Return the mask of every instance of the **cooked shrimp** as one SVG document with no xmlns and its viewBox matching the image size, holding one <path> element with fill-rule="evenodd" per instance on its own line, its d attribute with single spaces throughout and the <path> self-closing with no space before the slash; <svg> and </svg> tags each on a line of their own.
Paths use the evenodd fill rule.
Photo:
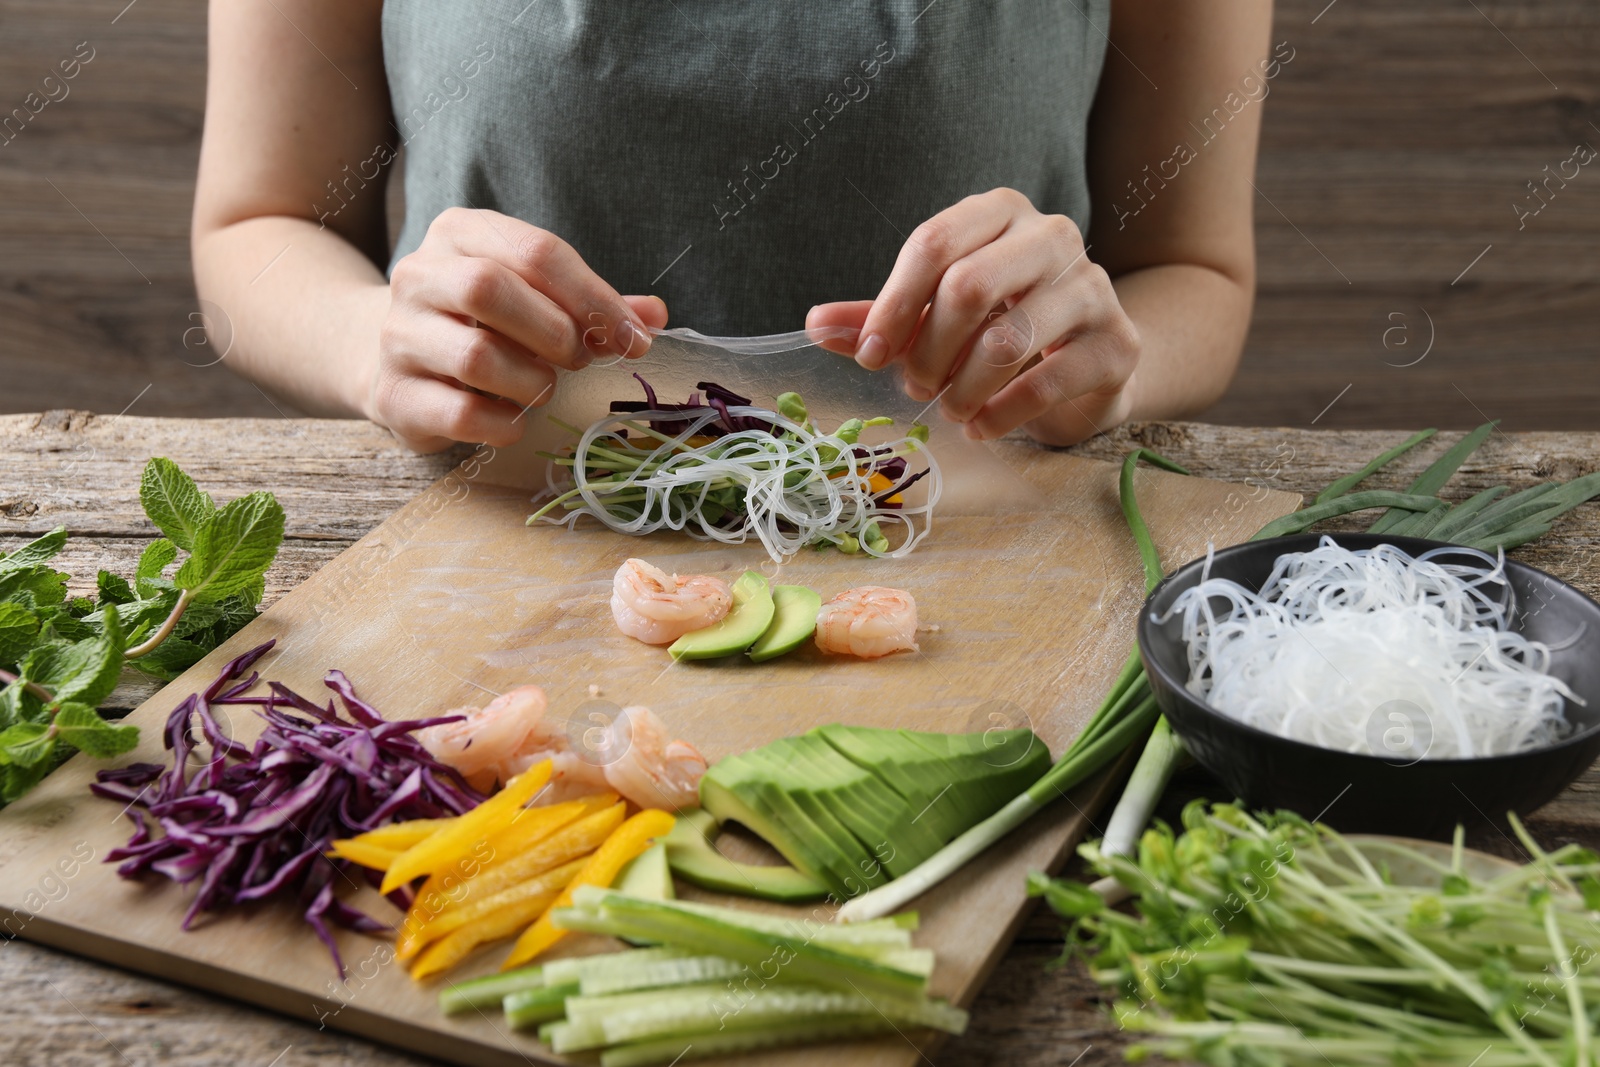
<svg viewBox="0 0 1600 1067">
<path fill-rule="evenodd" d="M 539 686 L 525 685 L 501 694 L 483 708 L 467 706 L 451 710 L 447 715 L 465 715 L 464 721 L 438 725 L 418 731 L 417 738 L 433 756 L 461 773 L 476 788 L 487 791 L 512 776 L 504 772 L 526 747 L 529 740 L 538 730 L 547 709 L 546 695 Z"/>
<path fill-rule="evenodd" d="M 717 577 L 700 575 L 683 577 L 667 573 L 643 560 L 630 558 L 619 567 L 614 578 L 611 606 L 616 623 L 623 633 L 647 644 L 658 645 L 669 644 L 685 634 L 712 625 L 726 616 L 732 605 L 731 591 L 727 582 Z"/>
<path fill-rule="evenodd" d="M 698 785 L 707 768 L 707 761 L 693 746 L 683 740 L 669 740 L 663 723 L 647 706 L 626 707 L 609 728 L 605 757 L 604 775 L 611 788 L 642 808 L 658 808 L 675 811 L 698 806 Z"/>
<path fill-rule="evenodd" d="M 867 586 L 845 590 L 823 605 L 818 613 L 815 640 L 822 651 L 871 659 L 905 650 L 916 651 L 917 614 L 914 600 L 908 592 L 892 588 Z"/>
<path fill-rule="evenodd" d="M 553 762 L 549 784 L 539 792 L 536 803 L 548 804 L 614 790 L 639 806 L 674 810 L 698 804 L 698 783 L 708 764 L 688 742 L 669 739 L 664 725 L 647 706 L 625 707 L 613 721 L 574 738 L 546 717 L 547 703 L 543 690 L 530 684 L 506 692 L 481 709 L 469 706 L 449 712 L 466 716 L 464 720 L 418 730 L 418 739 L 437 759 L 462 773 L 475 788 L 488 793 L 543 759 Z"/>
</svg>

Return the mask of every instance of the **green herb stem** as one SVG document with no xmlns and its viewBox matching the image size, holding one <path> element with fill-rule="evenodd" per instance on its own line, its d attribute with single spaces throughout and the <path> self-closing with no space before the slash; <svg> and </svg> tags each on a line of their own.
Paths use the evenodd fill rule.
<svg viewBox="0 0 1600 1067">
<path fill-rule="evenodd" d="M 170 636 L 192 599 L 191 591 L 182 590 L 173 608 L 161 625 L 151 636 L 136 646 L 125 651 L 124 657 L 130 660 L 139 658 L 152 652 Z"/>
<path fill-rule="evenodd" d="M 25 690 L 47 704 L 52 703 L 55 699 L 49 690 L 32 681 L 26 680 L 11 672 L 0 668 L 0 680 L 6 683 L 7 685 L 21 683 Z"/>
</svg>

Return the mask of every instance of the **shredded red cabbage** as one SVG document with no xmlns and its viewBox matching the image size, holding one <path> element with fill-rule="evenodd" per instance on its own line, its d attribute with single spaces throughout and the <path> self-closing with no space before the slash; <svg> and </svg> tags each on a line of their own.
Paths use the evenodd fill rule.
<svg viewBox="0 0 1600 1067">
<path fill-rule="evenodd" d="M 126 879 L 152 872 L 182 884 L 200 882 L 181 925 L 187 930 L 201 912 L 217 913 L 242 902 L 278 897 L 296 899 L 308 924 L 328 947 L 342 979 L 345 971 L 328 922 L 366 934 L 392 929 L 340 900 L 334 891 L 340 881 L 356 889 L 358 876 L 376 887 L 380 874 L 324 855 L 332 841 L 397 821 L 464 814 L 485 799 L 454 770 L 436 761 L 411 734 L 422 727 L 460 720 L 460 716 L 390 722 L 358 697 L 342 671 L 330 671 L 325 680 L 353 721 L 341 720 L 331 699 L 324 707 L 272 681 L 267 695 L 245 696 L 260 681 L 259 674 L 241 675 L 276 643 L 269 641 L 232 660 L 208 689 L 190 696 L 168 716 L 164 744 L 173 754 L 171 767 L 146 762 L 100 772 L 90 788 L 96 795 L 123 803 L 136 828 L 129 842 L 106 857 Z M 212 709 L 220 705 L 251 705 L 268 725 L 252 747 L 230 738 Z M 410 906 L 410 888 L 389 895 L 402 910 Z M 197 753 L 196 723 L 210 753 Z"/>
<path fill-rule="evenodd" d="M 691 394 L 687 403 L 661 403 L 654 389 L 640 374 L 633 373 L 646 393 L 646 401 L 612 401 L 609 410 L 613 413 L 623 414 L 648 410 L 662 413 L 648 423 L 650 428 L 661 433 L 674 433 L 676 426 L 704 414 L 708 405 L 721 416 L 722 426 L 710 423 L 700 431 L 712 437 L 749 430 L 777 431 L 773 423 L 755 416 L 732 416 L 729 407 L 751 406 L 754 401 L 715 383 L 697 382 L 697 389 L 706 392 L 707 404 L 702 404 L 698 393 Z"/>
</svg>

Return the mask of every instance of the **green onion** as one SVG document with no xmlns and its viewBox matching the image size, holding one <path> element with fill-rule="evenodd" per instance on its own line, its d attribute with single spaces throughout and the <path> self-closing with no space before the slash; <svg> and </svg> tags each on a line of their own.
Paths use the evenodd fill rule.
<svg viewBox="0 0 1600 1067">
<path fill-rule="evenodd" d="M 1482 445 L 1499 421 L 1493 420 L 1473 430 L 1424 471 L 1408 489 L 1408 494 L 1433 496 L 1446 484 L 1470 455 Z M 1385 533 L 1404 517 L 1392 509 L 1370 527 L 1372 533 Z"/>
<path fill-rule="evenodd" d="M 1344 495 L 1367 478 L 1436 433 L 1436 429 L 1430 428 L 1418 432 L 1399 445 L 1380 454 L 1358 471 L 1334 481 L 1315 498 L 1314 503 L 1320 504 Z"/>
</svg>

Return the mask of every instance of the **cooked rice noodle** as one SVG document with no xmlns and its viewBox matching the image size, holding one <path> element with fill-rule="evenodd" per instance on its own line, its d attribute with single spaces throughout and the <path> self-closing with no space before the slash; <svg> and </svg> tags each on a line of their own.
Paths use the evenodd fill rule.
<svg viewBox="0 0 1600 1067">
<path fill-rule="evenodd" d="M 1227 579 L 1207 578 L 1178 597 L 1167 617 L 1181 613 L 1189 663 L 1188 690 L 1224 714 L 1267 732 L 1325 748 L 1386 757 L 1456 759 L 1502 755 L 1553 744 L 1571 732 L 1563 713 L 1565 699 L 1583 702 L 1550 671 L 1550 647 L 1509 629 L 1517 611 L 1502 559 L 1465 548 L 1436 549 L 1414 558 L 1390 544 L 1353 552 L 1325 537 L 1314 551 L 1281 555 L 1259 594 Z"/>
<path fill-rule="evenodd" d="M 643 410 L 601 419 L 584 430 L 574 451 L 572 481 L 586 505 L 544 520 L 563 525 L 573 524 L 580 515 L 591 515 L 616 532 L 639 535 L 665 529 L 682 531 L 695 538 L 739 545 L 754 535 L 775 561 L 786 559 L 808 545 L 856 538 L 863 553 L 896 559 L 910 553 L 927 534 L 942 485 L 939 467 L 925 444 L 906 436 L 867 446 L 807 428 L 762 407 L 728 405 L 729 417 L 755 416 L 779 430 L 749 429 L 718 435 L 711 445 L 697 448 L 688 442 L 724 418 L 714 407 L 687 421 L 681 411 Z M 840 460 L 841 455 L 859 454 L 864 450 L 917 453 L 927 465 L 924 500 L 887 506 L 866 472 Z M 590 457 L 662 418 L 680 419 L 677 433 L 662 435 L 649 460 L 625 478 L 608 477 L 597 487 L 587 472 L 606 469 L 605 459 Z M 708 517 L 703 510 L 711 493 L 734 485 L 744 489 L 745 515 L 734 525 Z M 899 543 L 889 550 L 875 550 L 867 544 L 866 530 L 872 522 L 893 543 L 892 526 L 904 528 Z M 566 489 L 551 478 L 551 492 Z"/>
</svg>

